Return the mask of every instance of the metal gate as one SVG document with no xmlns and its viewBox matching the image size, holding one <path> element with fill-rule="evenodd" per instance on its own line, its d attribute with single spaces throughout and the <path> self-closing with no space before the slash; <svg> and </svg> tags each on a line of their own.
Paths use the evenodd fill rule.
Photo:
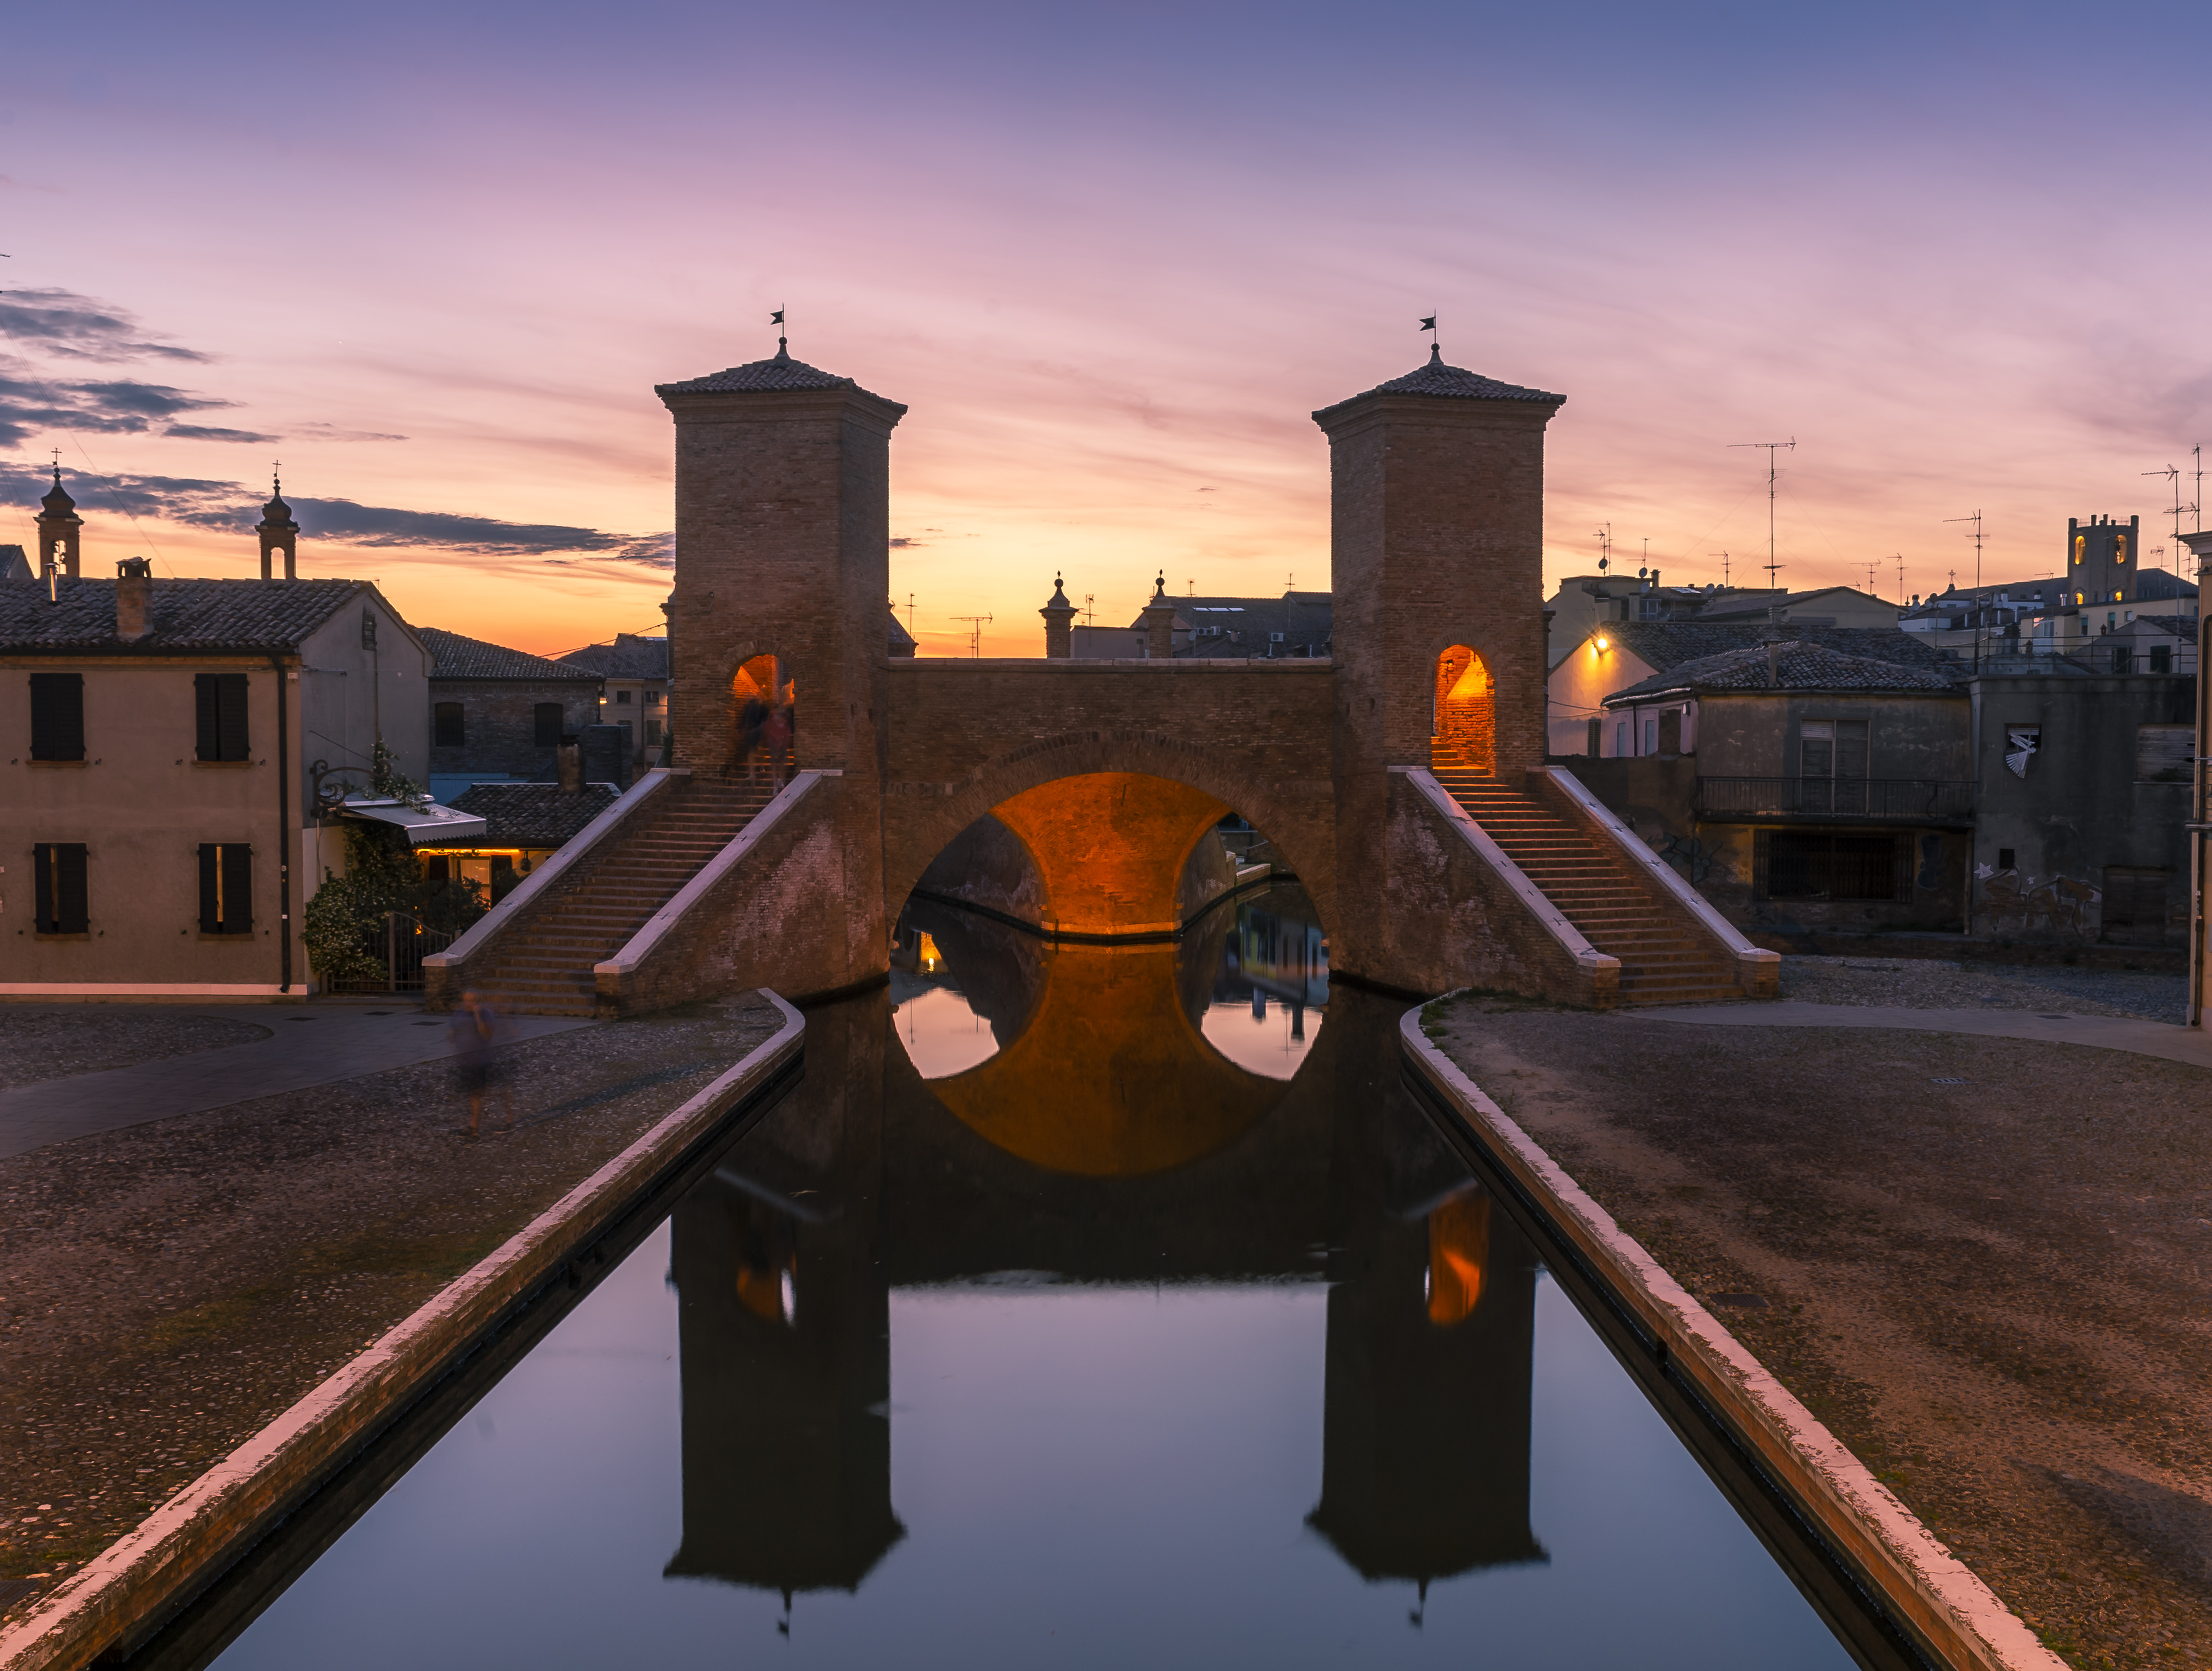
<svg viewBox="0 0 2212 1671">
<path fill-rule="evenodd" d="M 431 928 L 410 913 L 388 912 L 371 944 L 386 965 L 381 975 L 331 981 L 330 990 L 343 993 L 420 993 L 423 988 L 422 960 L 428 955 L 448 949 L 459 935 Z"/>
</svg>

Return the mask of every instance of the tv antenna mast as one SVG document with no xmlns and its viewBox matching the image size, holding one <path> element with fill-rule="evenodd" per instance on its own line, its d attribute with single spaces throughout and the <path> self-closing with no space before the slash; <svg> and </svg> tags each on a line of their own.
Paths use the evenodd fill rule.
<svg viewBox="0 0 2212 1671">
<path fill-rule="evenodd" d="M 1899 596 L 1901 607 L 1905 605 L 1907 596 L 1905 590 L 1905 562 L 1901 552 L 1894 554 L 1898 568 L 1899 586 Z"/>
<path fill-rule="evenodd" d="M 1869 595 L 1878 597 L 1875 577 L 1881 561 L 1870 559 L 1867 564 L 1869 574 L 1869 581 L 1868 591 Z"/>
<path fill-rule="evenodd" d="M 1776 589 L 1775 578 L 1780 566 L 1776 560 L 1776 495 L 1778 477 L 1778 453 L 1779 450 L 1795 450 L 1794 437 L 1786 441 L 1729 444 L 1732 448 L 1766 449 L 1770 455 L 1769 479 L 1770 520 L 1769 562 L 1765 566 L 1769 577 L 1769 590 Z"/>
<path fill-rule="evenodd" d="M 981 616 L 966 616 L 951 617 L 957 621 L 970 624 L 971 658 L 980 658 L 981 625 L 991 623 L 994 617 L 988 614 Z"/>
<path fill-rule="evenodd" d="M 2182 530 L 2180 519 L 2185 513 L 2201 516 L 2201 446 L 2196 449 L 2198 501 L 2184 506 L 2179 498 L 2179 481 L 2182 474 L 2176 466 L 2170 465 L 2162 470 L 2142 472 L 2144 477 L 2160 476 L 2168 479 L 2173 500 L 2170 513 L 2173 518 L 2173 535 L 2176 544 L 2179 543 Z"/>
<path fill-rule="evenodd" d="M 1975 624 L 1974 670 L 1978 674 L 1980 667 L 1984 611 L 1980 595 L 1984 539 L 1983 514 L 1978 509 L 1969 516 L 1944 520 L 1948 523 L 1972 523 L 1976 554 L 1974 577 L 1974 606 L 1972 613 Z"/>
<path fill-rule="evenodd" d="M 1599 565 L 1601 575 L 1609 572 L 1610 558 L 1613 539 L 1609 520 L 1599 527 L 1595 535 L 1600 544 L 1601 552 Z"/>
<path fill-rule="evenodd" d="M 1709 556 L 1717 556 L 1722 560 L 1723 566 L 1723 586 L 1724 590 L 1731 589 L 1729 562 L 1731 554 L 1724 550 L 1718 553 L 1709 554 Z"/>
</svg>

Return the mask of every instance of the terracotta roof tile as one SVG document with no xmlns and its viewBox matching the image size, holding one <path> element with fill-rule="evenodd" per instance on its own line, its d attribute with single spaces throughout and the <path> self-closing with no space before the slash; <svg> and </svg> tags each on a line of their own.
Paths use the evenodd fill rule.
<svg viewBox="0 0 2212 1671">
<path fill-rule="evenodd" d="M 0 650 L 33 651 L 43 648 L 101 648 L 125 653 L 197 649 L 214 653 L 266 652 L 295 647 L 358 595 L 373 591 L 367 582 L 348 580 L 151 580 L 149 584 L 150 636 L 127 644 L 116 637 L 115 584 L 112 580 L 59 580 L 57 599 L 50 603 L 46 586 L 35 580 L 0 583 Z"/>
<path fill-rule="evenodd" d="M 1673 692 L 1780 690 L 1798 691 L 1938 692 L 1963 694 L 1955 682 L 1933 668 L 1840 653 L 1816 644 L 1790 640 L 1780 644 L 1779 687 L 1773 683 L 1773 667 L 1766 645 L 1749 647 L 1688 660 L 1604 698 L 1603 705 L 1609 708 Z"/>
<path fill-rule="evenodd" d="M 1402 394 L 1462 399 L 1562 404 L 1565 396 L 1509 384 L 1442 362 L 1440 353 L 1433 350 L 1430 361 L 1410 374 L 1385 382 L 1312 414 L 1317 420 L 1357 401 L 1374 395 Z"/>
<path fill-rule="evenodd" d="M 1752 647 L 1762 647 L 1774 629 L 1763 623 L 1756 625 L 1684 621 L 1606 623 L 1592 629 L 1625 647 L 1661 673 L 1694 659 Z M 1962 673 L 1961 666 L 1921 635 L 1888 628 L 1816 627 L 1787 624 L 1784 629 L 1791 641 L 1817 646 L 1844 654 L 1904 665 Z"/>
<path fill-rule="evenodd" d="M 618 798 L 620 792 L 613 784 L 587 784 L 579 792 L 562 792 L 556 783 L 483 783 L 475 785 L 449 803 L 453 810 L 487 820 L 483 846 L 558 847 L 574 837 Z"/>
<path fill-rule="evenodd" d="M 416 629 L 434 659 L 432 679 L 502 679 L 541 681 L 552 680 L 597 683 L 602 675 L 588 669 L 518 651 L 442 629 L 424 627 Z"/>
<path fill-rule="evenodd" d="M 661 395 L 724 392 L 768 392 L 851 390 L 880 401 L 885 398 L 862 388 L 851 378 L 840 377 L 793 359 L 781 349 L 774 356 L 689 380 L 655 386 L 655 392 Z"/>
</svg>

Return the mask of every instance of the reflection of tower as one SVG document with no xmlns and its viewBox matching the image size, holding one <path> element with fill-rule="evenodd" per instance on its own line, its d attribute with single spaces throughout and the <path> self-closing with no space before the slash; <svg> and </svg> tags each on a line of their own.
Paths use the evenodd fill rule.
<svg viewBox="0 0 2212 1671">
<path fill-rule="evenodd" d="M 74 501 L 62 486 L 58 463 L 53 466 L 53 487 L 41 500 L 42 512 L 37 519 L 40 580 L 46 580 L 58 567 L 63 578 L 79 578 L 81 518 L 76 511 Z"/>
<path fill-rule="evenodd" d="M 1332 1190 L 1337 1251 L 1330 1263 L 1322 1498 L 1307 1519 L 1365 1579 L 1428 1583 L 1480 1567 L 1547 1559 L 1529 1523 L 1530 1419 L 1536 1255 L 1507 1217 L 1495 1207 L 1400 1085 L 1394 1030 L 1362 1013 L 1379 1001 L 1346 992 L 1333 1006 L 1330 1030 L 1346 1053 L 1337 1059 L 1338 1130 Z"/>
<path fill-rule="evenodd" d="M 889 1292 L 874 1259 L 884 1009 L 880 1000 L 833 1006 L 810 1021 L 807 1079 L 679 1205 L 673 1218 L 673 1276 L 679 1291 L 683 1421 L 684 1537 L 665 1572 L 792 1593 L 822 1589 L 854 1589 L 903 1533 L 890 1504 Z"/>
</svg>

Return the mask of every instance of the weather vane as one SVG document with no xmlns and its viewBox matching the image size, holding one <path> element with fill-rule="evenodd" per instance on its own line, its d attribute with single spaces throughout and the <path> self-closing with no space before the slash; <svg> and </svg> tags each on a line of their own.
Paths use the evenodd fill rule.
<svg viewBox="0 0 2212 1671">
<path fill-rule="evenodd" d="M 1431 335 L 1431 344 L 1432 358 L 1440 358 L 1440 336 L 1437 330 L 1437 316 L 1431 315 L 1420 319 L 1419 329 Z"/>
<path fill-rule="evenodd" d="M 772 312 L 771 321 L 779 329 L 779 353 L 785 351 L 787 346 L 787 338 L 784 331 L 787 309 L 780 308 Z"/>
</svg>

